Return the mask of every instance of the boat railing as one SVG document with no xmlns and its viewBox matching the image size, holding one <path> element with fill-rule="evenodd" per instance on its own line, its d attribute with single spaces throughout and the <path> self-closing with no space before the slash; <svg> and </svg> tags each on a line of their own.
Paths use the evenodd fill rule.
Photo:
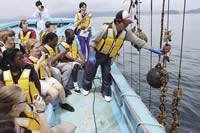
<svg viewBox="0 0 200 133">
<path fill-rule="evenodd" d="M 116 102 L 118 106 L 121 110 L 128 125 L 131 132 L 134 133 L 159 133 L 165 133 L 165 131 L 162 125 L 160 125 L 147 108 L 142 101 L 140 96 L 138 96 L 130 86 L 121 73 L 115 64 L 113 64 L 112 67 L 111 71 L 112 79 L 113 82 L 112 85 L 113 94 Z"/>
</svg>

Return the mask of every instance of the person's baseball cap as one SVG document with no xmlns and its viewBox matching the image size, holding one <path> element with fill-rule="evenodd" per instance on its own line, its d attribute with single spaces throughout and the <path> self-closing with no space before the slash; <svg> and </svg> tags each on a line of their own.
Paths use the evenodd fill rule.
<svg viewBox="0 0 200 133">
<path fill-rule="evenodd" d="M 127 11 L 121 10 L 123 11 L 120 11 L 117 13 L 115 18 L 118 19 L 122 20 L 123 23 L 128 24 L 133 23 L 132 19 L 131 19 L 130 15 Z"/>
<path fill-rule="evenodd" d="M 42 5 L 42 2 L 39 0 L 38 2 L 37 0 L 35 4 L 37 8 L 39 6 Z"/>
</svg>

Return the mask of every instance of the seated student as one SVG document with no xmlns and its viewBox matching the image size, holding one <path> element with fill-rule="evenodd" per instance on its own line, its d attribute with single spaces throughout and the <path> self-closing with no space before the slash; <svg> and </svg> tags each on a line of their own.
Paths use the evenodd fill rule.
<svg viewBox="0 0 200 133">
<path fill-rule="evenodd" d="M 14 85 L 15 86 L 6 86 L 1 88 L 0 91 L 0 119 L 0 133 L 74 133 L 76 128 L 77 127 L 73 124 L 68 122 L 66 122 L 60 125 L 56 126 L 52 128 L 49 127 L 48 122 L 45 115 L 45 104 L 41 97 L 36 95 L 34 95 L 33 99 L 33 103 L 31 106 L 27 104 L 27 101 L 26 96 L 23 90 L 18 86 Z M 3 119 L 1 116 L 4 116 Z"/>
<path fill-rule="evenodd" d="M 20 43 L 24 46 L 26 45 L 26 41 L 27 43 L 30 38 L 35 39 L 36 39 L 36 34 L 34 30 L 30 29 L 28 29 L 28 25 L 27 20 L 23 20 L 25 19 L 21 20 L 19 26 L 22 30 L 20 31 L 18 35 L 19 40 L 19 44 Z"/>
<path fill-rule="evenodd" d="M 1 55 L 6 49 L 11 48 L 16 48 L 20 49 L 23 54 L 25 54 L 25 51 L 22 45 L 20 44 L 18 44 L 14 42 L 15 40 L 15 32 L 14 31 L 9 29 L 5 29 L 3 33 L 2 38 L 4 45 L 5 46 L 1 47 L 0 51 Z"/>
<path fill-rule="evenodd" d="M 24 89 L 28 102 L 28 104 L 34 103 L 32 101 L 32 96 L 36 94 L 39 95 L 40 95 L 41 89 L 40 83 L 37 74 L 32 66 L 24 63 L 24 57 L 22 52 L 18 49 L 14 48 L 10 48 L 10 49 L 5 50 L 3 54 L 3 57 L 0 62 L 1 66 L 1 68 L 3 71 L 0 75 L 0 88 L 4 86 L 7 86 L 17 84 L 23 89 Z"/>
<path fill-rule="evenodd" d="M 47 21 L 45 24 L 45 26 L 47 30 L 48 31 L 44 31 L 40 33 L 40 42 L 41 44 L 45 44 L 44 39 L 47 34 L 47 33 L 51 32 L 56 33 L 56 28 L 55 27 L 51 22 Z"/>
<path fill-rule="evenodd" d="M 63 51 L 64 50 L 67 48 L 71 49 L 70 50 L 65 56 L 66 57 L 62 59 L 61 62 L 66 62 L 66 63 L 71 65 L 73 69 L 72 70 L 72 75 L 73 83 L 75 90 L 76 93 L 80 94 L 81 92 L 78 85 L 77 81 L 78 71 L 79 66 L 82 67 L 84 66 L 85 62 L 84 57 L 81 51 L 80 45 L 78 41 L 74 40 L 75 34 L 74 36 L 74 31 L 71 29 L 66 29 L 65 32 L 66 42 L 61 42 L 59 45 L 59 51 Z"/>
<path fill-rule="evenodd" d="M 25 62 L 30 64 L 34 64 L 34 67 L 39 77 L 41 85 L 41 94 L 45 96 L 47 95 L 46 102 L 51 102 L 55 100 L 58 95 L 61 103 L 60 104 L 61 108 L 65 109 L 72 112 L 74 111 L 74 108 L 65 102 L 65 94 L 63 86 L 58 82 L 55 78 L 51 77 L 50 67 L 51 63 L 50 62 L 50 58 L 46 58 L 44 53 L 41 52 L 40 48 L 40 44 L 37 40 L 33 39 L 31 39 L 25 44 L 27 44 L 26 47 L 27 53 L 30 55 L 27 57 L 25 57 Z"/>
<path fill-rule="evenodd" d="M 4 46 L 4 45 L 2 38 L 3 33 L 4 35 L 4 30 L 0 30 L 0 47 Z"/>
<path fill-rule="evenodd" d="M 68 90 L 70 89 L 65 88 L 67 86 L 68 82 L 69 79 L 72 71 L 72 66 L 69 64 L 59 62 L 64 58 L 66 54 L 69 50 L 70 49 L 66 49 L 60 52 L 58 52 L 57 44 L 58 42 L 58 36 L 54 33 L 51 32 L 46 35 L 47 44 L 43 45 L 41 48 L 43 52 L 49 54 L 52 60 L 52 65 L 51 70 L 50 70 L 53 76 L 54 77 L 60 82 L 61 80 L 61 82 L 64 87 L 66 92 L 68 95 L 72 93 Z"/>
<path fill-rule="evenodd" d="M 46 35 L 51 32 L 56 34 L 56 29 L 53 23 L 52 23 L 48 21 L 45 23 L 45 26 L 47 30 L 47 32 L 42 32 L 40 36 L 40 41 L 41 45 L 43 45 L 47 43 L 46 39 Z M 64 41 L 64 37 L 61 37 L 59 41 L 58 40 L 58 44 L 63 41 Z"/>
</svg>

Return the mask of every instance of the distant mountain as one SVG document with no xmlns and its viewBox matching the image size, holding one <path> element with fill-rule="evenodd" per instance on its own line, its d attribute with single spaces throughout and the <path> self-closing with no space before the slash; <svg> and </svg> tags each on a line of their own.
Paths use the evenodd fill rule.
<svg viewBox="0 0 200 133">
<path fill-rule="evenodd" d="M 200 13 L 200 8 L 196 8 L 198 9 L 194 9 L 186 11 L 186 13 L 191 14 L 195 14 Z"/>
<path fill-rule="evenodd" d="M 169 10 L 169 15 L 170 14 L 178 14 L 181 13 L 177 10 Z M 168 13 L 167 9 L 165 12 L 166 15 Z"/>
</svg>

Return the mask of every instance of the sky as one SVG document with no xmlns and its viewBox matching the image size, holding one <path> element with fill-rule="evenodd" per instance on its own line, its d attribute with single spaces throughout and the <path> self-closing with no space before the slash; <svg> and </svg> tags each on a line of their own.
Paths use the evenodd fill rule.
<svg viewBox="0 0 200 133">
<path fill-rule="evenodd" d="M 83 1 L 87 3 L 87 11 L 93 12 L 108 11 L 116 11 L 116 12 L 120 10 L 128 10 L 129 4 L 130 4 L 130 0 L 125 0 L 127 2 L 123 3 L 124 0 L 41 0 L 42 1 L 44 6 L 49 10 L 50 14 L 53 14 L 67 12 L 65 13 L 75 12 L 79 10 L 79 2 Z M 36 0 L 0 0 L 0 19 L 9 18 L 16 18 L 20 16 L 22 16 L 31 17 L 35 10 L 36 10 L 35 3 Z M 170 0 L 170 9 L 175 9 L 181 11 L 183 10 L 183 6 L 184 0 Z M 187 4 L 186 9 L 188 10 L 198 8 L 200 8 L 200 0 L 187 0 Z M 141 7 L 141 11 L 145 11 L 146 12 L 150 11 L 150 0 L 141 0 L 142 2 Z M 162 0 L 153 0 L 153 10 L 156 11 L 160 11 L 162 6 Z M 169 0 L 165 0 L 166 2 Z"/>
</svg>

